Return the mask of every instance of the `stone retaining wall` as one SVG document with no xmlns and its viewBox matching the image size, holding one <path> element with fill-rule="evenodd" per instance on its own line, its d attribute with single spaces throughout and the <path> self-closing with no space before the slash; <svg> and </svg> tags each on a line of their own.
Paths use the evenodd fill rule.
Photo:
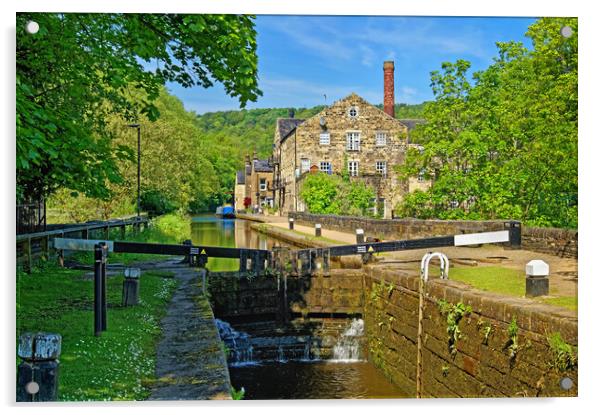
<svg viewBox="0 0 602 415">
<path fill-rule="evenodd" d="M 566 370 L 561 365 L 567 361 L 547 343 L 552 335 L 558 335 L 575 350 L 577 343 L 577 319 L 575 313 L 556 307 L 543 305 L 524 299 L 483 292 L 457 282 L 446 280 L 430 280 L 427 286 L 428 295 L 424 311 L 423 330 L 423 397 L 472 397 L 577 396 L 577 368 Z M 416 390 L 416 379 L 418 300 L 418 279 L 376 266 L 368 266 L 365 278 L 365 293 L 364 317 L 370 359 L 383 373 L 404 390 Z M 456 325 L 441 308 L 441 303 L 454 305 L 461 304 L 472 307 L 472 312 L 461 316 Z M 571 378 L 575 384 L 569 392 L 560 388 L 559 383 L 564 376 Z M 517 332 L 516 341 L 512 342 L 511 327 L 516 322 Z M 454 342 L 453 332 L 460 335 Z"/>
<path fill-rule="evenodd" d="M 281 305 L 286 301 L 288 312 L 305 315 L 316 314 L 336 314 L 357 315 L 362 313 L 363 309 L 362 297 L 363 293 L 363 269 L 335 269 L 330 271 L 329 275 L 316 275 L 302 277 L 294 276 L 288 276 L 285 282 L 283 277 L 271 276 L 250 277 L 240 276 L 236 273 L 210 273 L 208 284 L 213 309 L 216 316 L 229 321 L 253 319 L 263 319 L 272 317 L 276 319 L 281 310 Z M 284 291 L 278 289 L 286 284 L 286 298 L 280 298 Z"/>
<path fill-rule="evenodd" d="M 457 221 L 435 220 L 401 219 L 383 220 L 349 216 L 327 215 L 317 215 L 300 212 L 293 212 L 288 215 L 300 224 L 314 227 L 314 223 L 320 223 L 325 228 L 345 232 L 354 233 L 357 228 L 364 229 L 365 235 L 383 239 L 413 239 L 425 237 L 504 230 L 504 221 Z M 578 234 L 575 230 L 552 228 L 544 228 L 522 227 L 522 245 L 524 249 L 564 257 L 578 258 Z"/>
</svg>

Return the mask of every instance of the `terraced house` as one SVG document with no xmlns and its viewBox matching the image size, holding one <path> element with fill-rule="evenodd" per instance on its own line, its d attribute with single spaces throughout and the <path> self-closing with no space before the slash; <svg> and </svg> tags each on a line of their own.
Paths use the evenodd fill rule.
<svg viewBox="0 0 602 415">
<path fill-rule="evenodd" d="M 394 118 L 394 99 L 393 62 L 384 62 L 384 111 L 370 104 L 366 100 L 354 93 L 336 102 L 319 113 L 305 120 L 292 117 L 278 119 L 274 139 L 274 196 L 275 204 L 281 215 L 296 211 L 305 211 L 305 206 L 299 195 L 304 178 L 316 170 L 332 174 L 342 174 L 345 170 L 349 173 L 351 180 L 362 180 L 374 188 L 377 196 L 374 204 L 377 213 L 379 205 L 385 218 L 392 218 L 394 206 L 400 202 L 408 189 L 408 183 L 400 181 L 394 171 L 394 167 L 403 163 L 409 143 L 408 136 L 408 123 L 412 128 L 417 121 L 413 120 L 407 122 Z"/>
</svg>

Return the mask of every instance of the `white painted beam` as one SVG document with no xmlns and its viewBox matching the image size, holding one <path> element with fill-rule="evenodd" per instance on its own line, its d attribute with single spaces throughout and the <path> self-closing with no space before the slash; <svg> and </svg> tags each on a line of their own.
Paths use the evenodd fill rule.
<svg viewBox="0 0 602 415">
<path fill-rule="evenodd" d="M 113 241 L 105 240 L 91 240 L 68 238 L 54 238 L 52 244 L 54 249 L 61 250 L 89 251 L 93 251 L 95 245 L 104 242 L 108 247 L 108 252 L 113 252 Z"/>
<path fill-rule="evenodd" d="M 508 229 L 503 231 L 489 232 L 469 234 L 454 235 L 454 245 L 457 246 L 474 245 L 479 244 L 492 243 L 509 242 L 509 233 Z"/>
</svg>

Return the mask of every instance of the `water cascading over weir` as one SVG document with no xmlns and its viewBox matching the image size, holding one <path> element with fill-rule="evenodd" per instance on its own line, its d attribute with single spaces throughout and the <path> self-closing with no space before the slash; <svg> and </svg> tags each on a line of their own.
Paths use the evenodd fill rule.
<svg viewBox="0 0 602 415">
<path fill-rule="evenodd" d="M 250 277 L 236 273 L 210 273 L 207 285 L 220 336 L 226 347 L 229 365 L 246 365 L 261 362 L 278 362 L 297 361 L 306 362 L 326 360 L 344 362 L 358 361 L 366 359 L 362 320 L 363 292 L 362 274 L 360 269 L 333 269 L 326 273 L 313 273 L 309 275 L 299 275 L 267 272 L 263 275 Z"/>
</svg>

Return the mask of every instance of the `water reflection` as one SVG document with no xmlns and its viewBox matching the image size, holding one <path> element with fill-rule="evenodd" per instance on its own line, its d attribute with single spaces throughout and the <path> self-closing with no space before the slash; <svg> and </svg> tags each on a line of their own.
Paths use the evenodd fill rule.
<svg viewBox="0 0 602 415">
<path fill-rule="evenodd" d="M 192 216 L 191 223 L 191 236 L 193 244 L 200 245 L 246 248 L 271 249 L 274 245 L 283 245 L 282 243 L 252 230 L 249 221 L 237 219 L 221 219 L 212 215 Z M 217 271 L 233 271 L 238 270 L 239 264 L 238 259 L 210 258 L 207 265 L 210 270 Z"/>
<path fill-rule="evenodd" d="M 257 400 L 268 399 L 338 399 L 361 398 L 407 398 L 412 397 L 411 393 L 405 393 L 391 383 L 368 362 L 338 363 L 324 361 L 311 363 L 297 362 L 289 362 L 285 364 L 271 363 L 254 366 L 230 367 L 230 374 L 232 385 L 238 389 L 245 387 L 245 399 Z"/>
</svg>

